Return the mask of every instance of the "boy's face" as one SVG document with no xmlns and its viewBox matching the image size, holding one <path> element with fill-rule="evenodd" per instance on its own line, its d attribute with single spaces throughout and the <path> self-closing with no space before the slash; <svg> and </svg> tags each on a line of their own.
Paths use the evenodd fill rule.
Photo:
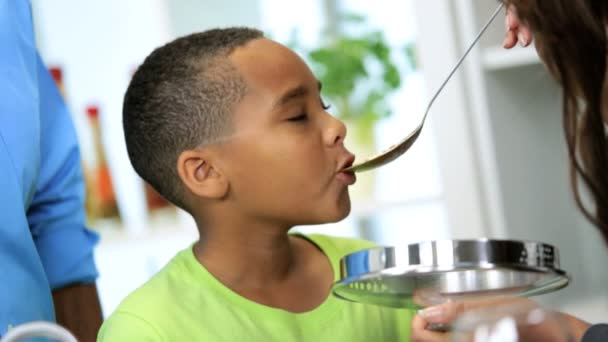
<svg viewBox="0 0 608 342">
<path fill-rule="evenodd" d="M 239 210 L 252 218 L 289 225 L 315 224 L 333 222 L 343 219 L 350 211 L 348 187 L 355 182 L 354 174 L 341 172 L 343 168 L 352 164 L 354 156 L 347 151 L 343 145 L 346 129 L 342 122 L 327 114 L 321 99 L 318 81 L 304 62 L 294 53 L 282 45 L 267 39 L 257 39 L 234 51 L 230 56 L 231 61 L 245 79 L 248 88 L 245 98 L 235 106 L 233 137 L 219 147 L 222 151 L 219 164 L 230 185 L 230 198 L 238 203 Z"/>
</svg>

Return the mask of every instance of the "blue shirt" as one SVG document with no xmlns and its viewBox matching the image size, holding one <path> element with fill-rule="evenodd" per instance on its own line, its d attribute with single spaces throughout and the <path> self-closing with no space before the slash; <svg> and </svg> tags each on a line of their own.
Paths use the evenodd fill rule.
<svg viewBox="0 0 608 342">
<path fill-rule="evenodd" d="M 85 227 L 84 187 L 76 136 L 70 115 L 49 73 L 39 57 L 35 44 L 30 4 L 28 0 L 0 0 L 0 336 L 6 332 L 8 326 L 36 320 L 55 320 L 51 290 L 70 284 L 94 282 L 97 276 L 92 251 L 99 237 Z"/>
</svg>

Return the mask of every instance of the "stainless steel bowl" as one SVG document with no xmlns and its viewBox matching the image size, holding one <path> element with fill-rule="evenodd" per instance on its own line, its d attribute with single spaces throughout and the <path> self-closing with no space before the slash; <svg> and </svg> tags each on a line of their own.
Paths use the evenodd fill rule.
<svg viewBox="0 0 608 342">
<path fill-rule="evenodd" d="M 569 276 L 560 268 L 558 250 L 554 247 L 544 243 L 507 240 L 482 240 L 450 240 L 423 242 L 400 247 L 380 247 L 359 251 L 345 256 L 341 261 L 341 279 L 333 286 L 333 293 L 338 297 L 350 301 L 402 308 L 418 308 L 438 304 L 448 300 L 487 296 L 531 296 L 558 290 L 569 284 Z"/>
</svg>

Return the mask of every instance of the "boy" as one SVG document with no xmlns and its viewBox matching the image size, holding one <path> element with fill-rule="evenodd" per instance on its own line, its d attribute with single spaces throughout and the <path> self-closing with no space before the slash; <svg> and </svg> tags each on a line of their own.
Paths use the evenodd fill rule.
<svg viewBox="0 0 608 342">
<path fill-rule="evenodd" d="M 264 38 L 262 32 L 244 27 L 212 30 L 180 38 L 152 52 L 135 74 L 125 96 L 123 120 L 129 156 L 136 171 L 169 200 L 189 212 L 197 223 L 201 239 L 181 252 L 147 283 L 126 298 L 104 324 L 98 336 L 99 341 L 403 341 L 409 340 L 410 312 L 347 302 L 333 297 L 330 290 L 339 273 L 338 261 L 343 255 L 372 246 L 367 242 L 318 236 L 289 235 L 292 226 L 336 222 L 346 217 L 350 210 L 348 187 L 355 182 L 354 174 L 341 171 L 352 164 L 354 157 L 344 148 L 345 126 L 326 112 L 327 107 L 320 98 L 320 85 L 304 62 L 286 47 Z"/>
</svg>

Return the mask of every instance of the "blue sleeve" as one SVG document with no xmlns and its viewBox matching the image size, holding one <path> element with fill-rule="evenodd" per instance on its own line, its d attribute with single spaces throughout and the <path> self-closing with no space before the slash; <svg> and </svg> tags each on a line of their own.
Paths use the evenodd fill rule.
<svg viewBox="0 0 608 342">
<path fill-rule="evenodd" d="M 86 228 L 85 223 L 86 218 L 84 210 L 84 185 L 79 148 L 70 114 L 55 84 L 41 58 L 37 55 L 37 67 L 39 98 L 40 128 L 40 148 L 41 162 L 35 195 L 29 208 L 27 214 L 33 238 L 52 290 L 74 283 L 93 283 L 98 275 L 94 260 L 93 250 L 99 236 Z"/>
</svg>

